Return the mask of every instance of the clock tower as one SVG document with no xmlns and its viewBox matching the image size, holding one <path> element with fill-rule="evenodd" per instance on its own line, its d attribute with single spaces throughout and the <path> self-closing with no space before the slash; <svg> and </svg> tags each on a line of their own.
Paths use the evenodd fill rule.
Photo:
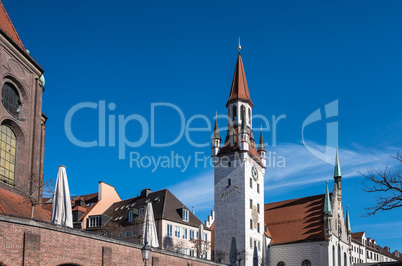
<svg viewBox="0 0 402 266">
<path fill-rule="evenodd" d="M 217 121 L 215 121 L 215 126 L 212 138 L 212 156 L 214 160 L 214 195 L 215 223 L 214 237 L 215 241 L 215 251 L 221 251 L 227 253 L 224 263 L 234 263 L 232 238 L 234 237 L 237 251 L 244 251 L 246 255 L 241 265 L 253 265 L 253 259 L 262 257 L 264 230 L 264 178 L 266 166 L 265 149 L 261 133 L 258 148 L 253 135 L 252 122 L 252 112 L 253 104 L 250 97 L 239 46 L 239 51 L 227 107 L 228 111 L 228 129 L 224 143 L 221 148 L 221 141 Z"/>
</svg>

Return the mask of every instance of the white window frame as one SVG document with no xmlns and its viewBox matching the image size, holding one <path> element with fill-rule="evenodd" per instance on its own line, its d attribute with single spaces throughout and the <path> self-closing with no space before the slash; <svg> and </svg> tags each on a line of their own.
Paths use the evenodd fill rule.
<svg viewBox="0 0 402 266">
<path fill-rule="evenodd" d="M 182 217 L 183 221 L 188 222 L 189 220 L 189 210 L 183 209 Z"/>
<path fill-rule="evenodd" d="M 175 236 L 176 238 L 180 238 L 180 234 L 181 228 L 179 226 L 175 226 Z"/>
<path fill-rule="evenodd" d="M 188 239 L 188 234 L 187 236 L 188 229 L 186 228 L 182 228 L 182 233 L 183 239 L 187 239 L 186 240 Z"/>
<path fill-rule="evenodd" d="M 173 228 L 171 224 L 167 224 L 167 236 L 172 237 L 173 235 Z"/>
</svg>

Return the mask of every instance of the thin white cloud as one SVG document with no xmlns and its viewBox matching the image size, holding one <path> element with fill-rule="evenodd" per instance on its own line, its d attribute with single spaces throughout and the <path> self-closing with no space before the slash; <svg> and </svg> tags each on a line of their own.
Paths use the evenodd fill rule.
<svg viewBox="0 0 402 266">
<path fill-rule="evenodd" d="M 188 208 L 195 206 L 195 211 L 208 211 L 213 209 L 214 190 L 213 171 L 209 170 L 194 178 L 191 178 L 175 185 L 171 186 L 170 189 L 183 203 L 185 203 Z"/>
<path fill-rule="evenodd" d="M 273 164 L 273 156 L 276 164 L 280 155 L 286 159 L 286 167 L 282 168 L 276 167 L 267 168 L 265 179 L 265 190 L 271 192 L 280 193 L 292 187 L 298 187 L 320 182 L 324 182 L 333 178 L 334 166 L 328 164 L 312 155 L 302 144 L 295 143 L 291 144 L 283 144 L 271 149 L 271 153 L 266 156 Z M 339 153 L 342 173 L 344 178 L 352 178 L 361 176 L 357 172 L 359 169 L 363 171 L 373 168 L 381 168 L 388 164 L 392 163 L 391 155 L 395 153 L 396 149 L 392 147 L 386 147 L 382 150 L 376 149 L 368 149 L 354 144 L 352 149 L 339 149 Z M 196 211 L 205 213 L 213 209 L 214 191 L 213 170 L 207 170 L 195 178 L 191 178 L 170 187 L 171 191 L 184 203 L 190 208 L 194 205 Z M 335 148 L 329 148 L 329 154 L 333 154 L 331 160 L 335 162 Z M 325 146 L 320 146 L 316 144 L 312 144 L 320 150 L 324 150 Z"/>
<path fill-rule="evenodd" d="M 269 155 L 272 163 L 274 155 L 277 162 L 280 155 L 286 160 L 286 168 L 281 168 L 271 164 L 271 167 L 267 169 L 265 181 L 265 191 L 283 189 L 296 186 L 306 185 L 333 179 L 334 166 L 326 163 L 313 155 L 301 144 L 283 144 L 275 148 L 275 155 L 272 151 Z M 383 168 L 385 165 L 393 163 L 391 156 L 397 149 L 393 147 L 385 147 L 381 150 L 377 149 L 368 149 L 354 144 L 353 149 L 339 149 L 340 162 L 343 178 L 361 177 L 357 170 L 365 171 L 374 168 Z M 328 154 L 332 154 L 329 160 L 335 162 L 335 148 L 329 148 Z M 324 146 L 313 144 L 319 150 L 325 150 Z"/>
</svg>

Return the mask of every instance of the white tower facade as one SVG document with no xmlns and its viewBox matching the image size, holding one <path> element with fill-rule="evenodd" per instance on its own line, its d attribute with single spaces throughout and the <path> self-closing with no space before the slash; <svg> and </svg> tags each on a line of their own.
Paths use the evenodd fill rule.
<svg viewBox="0 0 402 266">
<path fill-rule="evenodd" d="M 222 262 L 230 264 L 234 262 L 234 247 L 231 240 L 235 237 L 235 244 L 237 252 L 245 252 L 245 256 L 240 265 L 253 265 L 254 260 L 258 260 L 262 257 L 264 230 L 264 189 L 265 161 L 265 147 L 262 153 L 257 147 L 253 136 L 252 123 L 252 110 L 253 106 L 250 97 L 242 60 L 239 51 L 229 99 L 226 106 L 228 110 L 228 123 L 229 127 L 224 144 L 217 152 L 213 147 L 214 169 L 214 181 L 215 237 L 215 252 L 222 251 L 228 254 Z M 259 157 L 264 154 L 264 159 Z"/>
</svg>

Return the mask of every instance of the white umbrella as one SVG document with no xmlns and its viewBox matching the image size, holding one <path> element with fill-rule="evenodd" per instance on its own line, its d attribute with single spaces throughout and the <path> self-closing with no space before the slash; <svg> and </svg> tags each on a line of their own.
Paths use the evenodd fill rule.
<svg viewBox="0 0 402 266">
<path fill-rule="evenodd" d="M 65 166 L 59 166 L 59 170 L 58 172 L 54 195 L 53 196 L 52 214 L 51 221 L 53 224 L 65 226 L 69 227 L 73 227 L 72 218 L 72 214 L 71 201 L 66 171 Z"/>
<path fill-rule="evenodd" d="M 204 254 L 204 228 L 203 224 L 200 224 L 199 227 L 199 257 L 202 258 L 203 258 Z"/>
<path fill-rule="evenodd" d="M 143 244 L 144 246 L 146 241 L 151 247 L 159 248 L 159 245 L 155 223 L 153 210 L 151 202 L 148 202 L 147 204 L 144 222 L 143 227 Z"/>
</svg>

